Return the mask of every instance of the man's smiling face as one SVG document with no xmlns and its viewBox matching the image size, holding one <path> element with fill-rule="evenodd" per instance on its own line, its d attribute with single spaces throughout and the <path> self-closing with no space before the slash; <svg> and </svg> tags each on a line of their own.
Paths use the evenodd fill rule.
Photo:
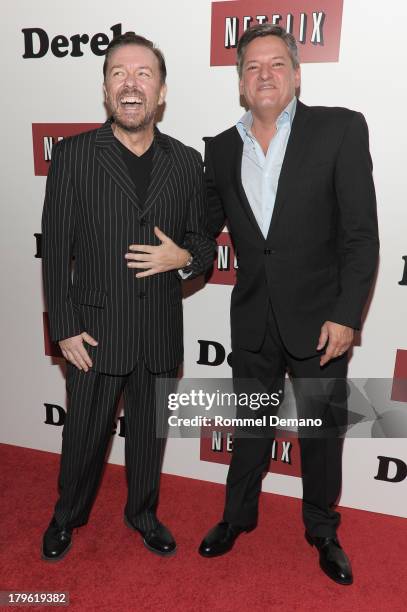
<svg viewBox="0 0 407 612">
<path fill-rule="evenodd" d="M 263 115 L 270 110 L 274 111 L 278 114 L 284 109 L 294 96 L 296 88 L 300 86 L 300 68 L 294 68 L 287 46 L 278 36 L 271 36 L 258 37 L 248 44 L 245 52 L 240 83 L 240 94 L 244 96 L 248 106 L 254 115 Z"/>
<path fill-rule="evenodd" d="M 162 83 L 158 59 L 150 49 L 136 44 L 129 44 L 117 48 L 111 55 L 109 59 L 104 86 L 107 106 L 116 124 L 126 131 L 134 132 L 142 130 L 153 123 L 158 106 L 164 103 L 166 91 L 166 85 Z"/>
</svg>

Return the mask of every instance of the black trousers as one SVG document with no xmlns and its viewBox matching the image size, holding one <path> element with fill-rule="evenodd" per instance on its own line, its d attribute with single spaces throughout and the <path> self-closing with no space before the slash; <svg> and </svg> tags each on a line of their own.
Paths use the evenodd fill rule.
<svg viewBox="0 0 407 612">
<path fill-rule="evenodd" d="M 114 376 L 90 371 L 84 373 L 68 362 L 66 381 L 68 408 L 64 425 L 59 480 L 60 496 L 55 507 L 55 519 L 60 526 L 77 527 L 86 523 L 99 485 L 112 432 L 119 397 L 124 391 L 125 431 L 125 457 L 128 488 L 128 495 L 125 513 L 138 528 L 145 530 L 153 528 L 157 525 L 156 511 L 158 500 L 160 472 L 165 444 L 165 437 L 158 438 L 156 434 L 156 421 L 155 386 L 157 378 L 176 378 L 177 369 L 161 374 L 152 374 L 141 360 L 132 372 L 124 376 Z"/>
<path fill-rule="evenodd" d="M 313 536 L 329 537 L 335 535 L 341 515 L 333 508 L 341 490 L 343 432 L 346 426 L 346 389 L 347 355 L 331 361 L 321 369 L 318 356 L 301 360 L 297 359 L 288 353 L 282 342 L 274 315 L 270 306 L 266 334 L 261 349 L 255 353 L 238 348 L 233 350 L 232 363 L 235 388 L 240 389 L 242 379 L 256 379 L 260 382 L 262 391 L 276 392 L 284 388 L 285 375 L 288 370 L 292 378 L 296 398 L 298 418 L 321 418 L 328 429 L 316 434 L 311 429 L 309 434 L 304 430 L 299 432 L 303 490 L 303 518 L 306 529 Z M 273 442 L 273 434 L 252 436 L 240 430 L 234 438 L 232 458 L 227 479 L 224 520 L 243 527 L 257 523 L 259 498 L 263 474 L 268 469 Z M 325 393 L 328 378 L 330 393 Z"/>
</svg>

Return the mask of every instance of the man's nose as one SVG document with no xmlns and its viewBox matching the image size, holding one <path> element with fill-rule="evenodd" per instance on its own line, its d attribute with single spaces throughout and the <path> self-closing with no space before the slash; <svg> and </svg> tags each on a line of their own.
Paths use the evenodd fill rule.
<svg viewBox="0 0 407 612">
<path fill-rule="evenodd" d="M 128 87 L 132 87 L 136 85 L 137 79 L 136 75 L 132 73 L 127 73 L 125 80 L 125 85 Z"/>
<path fill-rule="evenodd" d="M 259 78 L 264 81 L 264 80 L 268 80 L 270 77 L 270 70 L 267 64 L 265 64 L 260 66 L 259 74 Z"/>
</svg>

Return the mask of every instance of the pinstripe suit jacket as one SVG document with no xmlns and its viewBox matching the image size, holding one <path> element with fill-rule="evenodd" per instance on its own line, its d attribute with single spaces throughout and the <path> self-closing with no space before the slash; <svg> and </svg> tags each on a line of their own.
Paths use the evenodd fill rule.
<svg viewBox="0 0 407 612">
<path fill-rule="evenodd" d="M 156 130 L 152 174 L 146 200 L 142 208 L 108 119 L 102 127 L 61 141 L 54 147 L 47 182 L 42 220 L 44 285 L 49 314 L 51 338 L 55 341 L 87 332 L 99 342 L 97 348 L 86 345 L 95 371 L 118 375 L 130 372 L 142 353 L 148 368 L 154 372 L 163 372 L 177 366 L 183 360 L 183 327 L 181 281 L 177 272 L 171 271 L 140 279 L 135 279 L 135 271 L 128 268 L 124 256 L 130 244 L 160 244 L 154 233 L 155 225 L 179 245 L 193 253 L 192 278 L 212 266 L 215 244 L 206 232 L 207 216 L 201 157 L 197 151 Z"/>
</svg>

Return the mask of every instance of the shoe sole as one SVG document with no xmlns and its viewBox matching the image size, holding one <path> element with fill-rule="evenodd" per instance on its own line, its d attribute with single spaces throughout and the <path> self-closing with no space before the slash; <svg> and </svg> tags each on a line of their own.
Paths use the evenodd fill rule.
<svg viewBox="0 0 407 612">
<path fill-rule="evenodd" d="M 345 586 L 349 586 L 353 584 L 353 578 L 349 580 L 343 580 L 332 574 L 323 566 L 320 561 L 319 565 L 322 571 L 332 580 L 337 583 Z M 316 546 L 307 532 L 305 532 L 305 538 L 308 543 L 311 547 Z"/>
<path fill-rule="evenodd" d="M 66 549 L 59 556 L 55 557 L 49 557 L 44 554 L 43 550 L 41 550 L 41 556 L 42 560 L 53 563 L 61 560 L 67 555 L 70 550 L 72 546 L 72 542 L 70 542 L 70 543 Z"/>
<path fill-rule="evenodd" d="M 148 544 L 144 538 L 139 530 L 130 523 L 126 516 L 124 518 L 124 523 L 128 528 L 137 533 L 143 537 L 143 543 L 146 549 L 155 554 L 162 557 L 168 557 L 172 556 L 176 553 L 177 549 L 177 545 L 172 551 L 166 552 L 161 552 L 155 549 Z"/>
</svg>

